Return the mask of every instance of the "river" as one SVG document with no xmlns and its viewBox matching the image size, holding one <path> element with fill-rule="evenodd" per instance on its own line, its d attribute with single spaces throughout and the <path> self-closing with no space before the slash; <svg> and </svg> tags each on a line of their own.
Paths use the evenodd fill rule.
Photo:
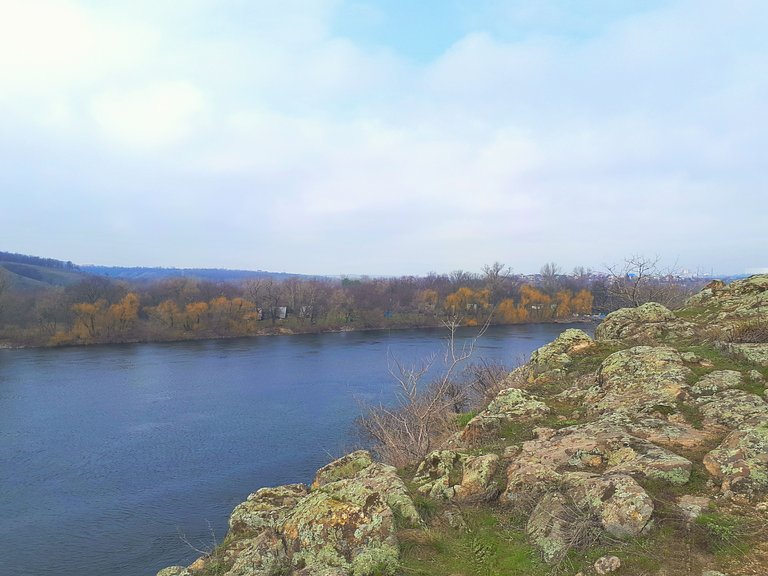
<svg viewBox="0 0 768 576">
<path fill-rule="evenodd" d="M 215 341 L 46 349 L 0 350 L 0 540 L 3 572 L 17 576 L 152 576 L 165 565 L 187 564 L 199 555 L 184 540 L 203 550 L 224 538 L 231 509 L 259 486 L 311 481 L 314 470 L 357 445 L 354 423 L 362 404 L 391 400 L 392 379 L 387 370 L 388 356 L 409 364 L 442 351 L 446 333 L 439 330 L 405 330 L 268 337 Z M 511 366 L 538 347 L 552 340 L 570 325 L 536 325 L 491 327 L 480 341 L 473 359 L 501 360 Z M 458 343 L 472 332 L 461 331 Z"/>
</svg>

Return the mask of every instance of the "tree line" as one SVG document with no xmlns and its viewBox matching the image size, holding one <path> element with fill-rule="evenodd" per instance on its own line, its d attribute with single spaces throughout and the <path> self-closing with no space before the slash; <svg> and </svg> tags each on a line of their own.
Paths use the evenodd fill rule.
<svg viewBox="0 0 768 576">
<path fill-rule="evenodd" d="M 491 324 L 505 324 L 575 320 L 597 312 L 601 314 L 626 304 L 619 296 L 633 280 L 631 275 L 614 278 L 579 269 L 564 275 L 555 264 L 546 264 L 538 275 L 519 276 L 500 263 L 484 266 L 480 273 L 458 272 L 389 278 L 255 278 L 234 282 L 214 282 L 184 276 L 146 282 L 116 280 L 92 275 L 75 284 L 28 292 L 10 290 L 0 268 L 0 341 L 23 345 L 63 345 L 194 339 L 324 331 L 441 326 L 447 320 L 470 326 L 484 323 L 489 316 Z M 636 298 L 638 289 L 629 293 Z M 647 284 L 649 275 L 641 278 Z"/>
</svg>

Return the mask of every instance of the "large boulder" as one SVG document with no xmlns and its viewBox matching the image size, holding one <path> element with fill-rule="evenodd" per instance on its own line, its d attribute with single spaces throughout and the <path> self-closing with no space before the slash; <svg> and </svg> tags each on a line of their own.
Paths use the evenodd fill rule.
<svg viewBox="0 0 768 576">
<path fill-rule="evenodd" d="M 475 443 L 483 439 L 494 436 L 505 424 L 521 420 L 531 420 L 543 417 L 551 413 L 551 409 L 539 398 L 519 388 L 508 388 L 500 392 L 490 403 L 487 408 L 470 420 L 459 436 L 460 441 L 469 444 Z"/>
<path fill-rule="evenodd" d="M 421 526 L 423 522 L 418 513 L 403 480 L 398 475 L 395 467 L 375 462 L 360 470 L 352 478 L 343 478 L 334 482 L 323 484 L 316 490 L 325 492 L 338 500 L 362 506 L 372 497 L 379 497 L 389 506 L 399 524 L 403 527 L 414 527 Z"/>
<path fill-rule="evenodd" d="M 731 432 L 724 440 L 719 447 L 707 454 L 704 459 L 704 464 L 709 473 L 722 483 L 722 489 L 750 495 L 757 493 L 764 493 L 768 488 L 768 419 L 763 419 L 760 423 Z"/>
<path fill-rule="evenodd" d="M 635 308 L 625 308 L 609 313 L 596 329 L 595 336 L 598 341 L 613 340 L 622 340 L 632 343 L 641 343 L 646 344 L 694 337 L 695 331 L 695 325 L 677 318 L 674 313 L 662 305 L 654 302 L 650 302 Z"/>
<path fill-rule="evenodd" d="M 501 491 L 493 479 L 499 467 L 500 457 L 493 453 L 481 455 L 469 455 L 463 463 L 463 473 L 461 483 L 455 490 L 455 500 L 461 502 L 470 502 L 489 501 L 495 499 Z"/>
<path fill-rule="evenodd" d="M 535 373 L 539 373 L 554 370 L 566 369 L 573 361 L 573 354 L 584 352 L 595 345 L 593 339 L 583 331 L 578 329 L 567 329 L 559 335 L 556 339 L 533 352 L 528 365 Z"/>
<path fill-rule="evenodd" d="M 707 395 L 711 395 L 724 390 L 735 388 L 743 384 L 743 377 L 741 372 L 733 370 L 719 370 L 707 374 L 697 381 L 690 389 L 692 393 L 698 396 Z"/>
<path fill-rule="evenodd" d="M 538 503 L 531 514 L 527 523 L 526 532 L 531 542 L 540 549 L 543 560 L 548 563 L 555 563 L 561 560 L 574 545 L 574 523 L 579 513 L 563 494 L 555 493 L 547 493 Z"/>
<path fill-rule="evenodd" d="M 677 351 L 669 347 L 636 346 L 610 355 L 602 363 L 597 372 L 597 386 L 592 388 L 585 397 L 585 402 L 592 404 L 591 411 L 598 413 L 604 413 L 617 411 L 647 413 L 653 412 L 660 404 L 673 408 L 677 401 L 688 397 L 688 380 L 693 374 Z"/>
<path fill-rule="evenodd" d="M 276 528 L 281 526 L 286 516 L 309 491 L 304 484 L 291 484 L 282 486 L 262 488 L 249 495 L 246 501 L 236 506 L 229 519 L 230 532 L 234 535 L 238 535 L 246 533 L 256 533 L 269 528 Z"/>
<path fill-rule="evenodd" d="M 337 500 L 323 490 L 312 493 L 298 504 L 286 521 L 283 527 L 282 536 L 291 555 L 293 565 L 320 570 L 328 567 L 349 570 L 355 557 L 371 548 L 385 548 L 396 560 L 398 556 L 397 545 L 394 535 L 395 523 L 392 511 L 378 494 L 371 495 L 362 506 L 346 501 Z"/>
<path fill-rule="evenodd" d="M 373 461 L 370 453 L 365 450 L 359 450 L 341 457 L 334 461 L 319 469 L 312 484 L 312 488 L 315 489 L 325 484 L 347 478 L 353 478 L 357 473 L 371 465 Z"/>
<path fill-rule="evenodd" d="M 507 486 L 502 499 L 513 504 L 535 499 L 542 493 L 560 484 L 564 472 L 578 470 L 619 474 L 656 479 L 677 485 L 688 483 L 692 465 L 689 460 L 641 438 L 632 435 L 622 428 L 606 420 L 559 429 L 551 436 L 523 442 L 520 453 L 513 458 L 507 468 Z"/>
<path fill-rule="evenodd" d="M 601 476 L 582 473 L 569 473 L 563 476 L 566 492 L 579 507 L 587 507 L 596 514 L 603 529 L 612 536 L 618 538 L 634 537 L 640 535 L 649 523 L 654 510 L 653 501 L 641 486 L 631 477 L 623 474 L 613 474 Z"/>
<path fill-rule="evenodd" d="M 467 457 L 465 453 L 449 450 L 436 450 L 429 454 L 419 465 L 413 480 L 419 492 L 433 498 L 444 499 L 450 499 L 455 496 L 457 487 L 460 485 L 463 474 L 463 464 Z"/>
<path fill-rule="evenodd" d="M 768 421 L 768 404 L 760 396 L 736 389 L 719 392 L 711 396 L 704 396 L 699 399 L 699 408 L 704 418 L 705 426 L 723 426 L 730 429 L 741 427 L 745 423 L 753 421 Z"/>
</svg>

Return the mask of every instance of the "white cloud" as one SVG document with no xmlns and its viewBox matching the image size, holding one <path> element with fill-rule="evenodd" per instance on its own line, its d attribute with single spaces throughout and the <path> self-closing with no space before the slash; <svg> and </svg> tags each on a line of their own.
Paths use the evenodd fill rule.
<svg viewBox="0 0 768 576">
<path fill-rule="evenodd" d="M 210 255 L 200 264 L 217 265 L 216 256 L 227 253 L 227 264 L 312 272 L 424 272 L 430 269 L 476 268 L 497 258 L 524 270 L 536 270 L 544 261 L 597 266 L 632 252 L 668 253 L 703 260 L 683 263 L 693 268 L 712 257 L 746 268 L 748 257 L 736 245 L 740 231 L 765 238 L 758 216 L 767 211 L 762 153 L 768 141 L 766 46 L 759 24 L 767 9 L 760 3 L 673 2 L 627 16 L 611 15 L 592 28 L 579 21 L 580 35 L 557 34 L 571 16 L 556 1 L 507 16 L 517 28 L 534 28 L 543 17 L 552 24 L 544 33 L 503 37 L 500 22 L 481 22 L 435 61 L 418 64 L 398 55 L 397 46 L 364 46 L 332 35 L 333 10 L 345 9 L 342 2 L 222 2 L 211 0 L 93 4 L 59 0 L 0 1 L 9 17 L 0 21 L 0 126 L 29 127 L 28 161 L 37 166 L 67 166 L 66 175 L 36 171 L 35 187 L 73 191 L 67 203 L 88 205 L 99 212 L 102 236 L 113 234 L 129 247 L 139 236 L 184 237 L 190 254 Z M 152 262 L 181 265 L 179 254 L 151 252 Z M 13 178 L 30 188 L 30 177 L 7 171 L 0 183 L 8 190 Z M 1 225 L 12 226 L 24 202 L 17 200 Z M 0 136 L 0 146 L 14 147 L 13 138 Z M 132 192 L 133 204 L 125 207 L 125 190 Z M 66 259 L 90 261 L 74 253 Z M 146 206 L 158 207 L 145 219 Z M 211 229 L 210 235 L 186 232 Z"/>
<path fill-rule="evenodd" d="M 206 107 L 205 97 L 194 85 L 184 82 L 162 82 L 127 91 L 110 91 L 97 95 L 92 101 L 91 109 L 94 120 L 104 135 L 114 142 L 138 149 L 152 149 L 172 144 L 190 135 L 196 125 L 204 114 Z"/>
</svg>

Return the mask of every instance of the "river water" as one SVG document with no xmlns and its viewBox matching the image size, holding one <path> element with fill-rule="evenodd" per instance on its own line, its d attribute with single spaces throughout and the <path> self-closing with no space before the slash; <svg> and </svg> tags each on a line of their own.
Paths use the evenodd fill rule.
<svg viewBox="0 0 768 576">
<path fill-rule="evenodd" d="M 443 351 L 446 333 L 439 330 L 405 330 L 270 337 L 248 339 L 56 349 L 0 350 L 0 565 L 3 573 L 18 576 L 151 576 L 164 565 L 187 564 L 199 555 L 184 540 L 203 550 L 224 538 L 231 509 L 258 487 L 311 480 L 316 469 L 357 445 L 354 423 L 362 404 L 391 400 L 392 379 L 387 370 L 388 357 L 410 364 Z M 501 360 L 511 366 L 570 326 L 561 324 L 493 327 L 481 338 L 473 359 Z M 472 333 L 459 332 L 459 343 Z"/>
</svg>

